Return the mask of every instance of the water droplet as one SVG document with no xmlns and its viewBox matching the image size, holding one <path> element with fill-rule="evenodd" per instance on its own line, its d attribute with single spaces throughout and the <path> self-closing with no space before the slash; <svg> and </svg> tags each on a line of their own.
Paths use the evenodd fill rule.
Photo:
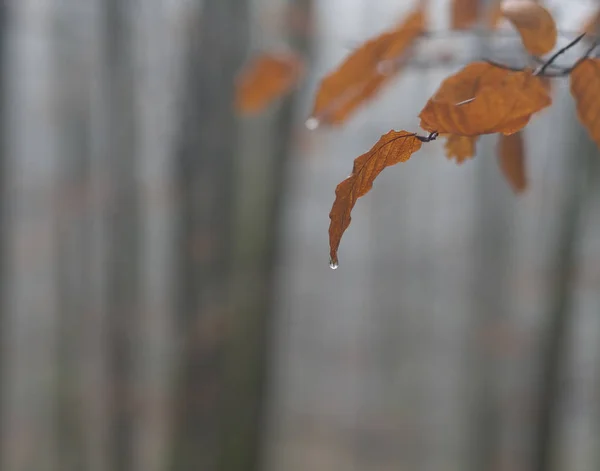
<svg viewBox="0 0 600 471">
<path fill-rule="evenodd" d="M 331 269 L 336 270 L 339 266 L 339 265 L 336 261 L 330 260 L 330 261 L 329 265 Z"/>
<path fill-rule="evenodd" d="M 314 130 L 318 128 L 320 124 L 320 123 L 319 119 L 313 116 L 313 117 L 308 118 L 305 123 L 306 128 L 310 130 Z"/>
</svg>

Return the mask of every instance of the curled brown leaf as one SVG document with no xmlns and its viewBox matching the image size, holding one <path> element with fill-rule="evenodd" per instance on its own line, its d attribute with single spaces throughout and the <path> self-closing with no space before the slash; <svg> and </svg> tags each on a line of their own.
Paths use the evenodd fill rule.
<svg viewBox="0 0 600 471">
<path fill-rule="evenodd" d="M 397 74 L 401 67 L 403 58 L 415 41 L 423 32 L 425 28 L 425 19 L 423 8 L 417 8 L 407 16 L 404 21 L 395 28 L 367 41 L 349 55 L 338 68 L 324 78 L 319 85 L 312 111 L 312 118 L 322 124 L 340 124 L 346 121 L 360 105 L 373 98 L 390 79 Z"/>
<path fill-rule="evenodd" d="M 538 3 L 532 0 L 504 0 L 501 5 L 502 12 L 505 18 L 509 20 L 519 33 L 525 48 L 528 52 L 534 55 L 543 55 L 551 51 L 556 45 L 558 34 L 556 24 L 550 12 Z"/>
<path fill-rule="evenodd" d="M 335 268 L 338 264 L 337 252 L 344 232 L 349 227 L 351 220 L 351 212 L 357 200 L 371 190 L 374 181 L 384 168 L 409 160 L 412 154 L 421 148 L 422 142 L 415 134 L 404 131 L 392 131 L 380 137 L 378 141 L 369 151 L 355 159 L 351 175 L 337 186 L 335 193 L 336 197 L 329 215 L 330 219 L 329 233 L 330 251 L 330 265 Z"/>
</svg>

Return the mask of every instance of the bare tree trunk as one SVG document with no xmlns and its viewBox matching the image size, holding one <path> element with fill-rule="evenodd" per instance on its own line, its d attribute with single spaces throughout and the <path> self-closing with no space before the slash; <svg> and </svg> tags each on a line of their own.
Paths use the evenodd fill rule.
<svg viewBox="0 0 600 471">
<path fill-rule="evenodd" d="M 481 341 L 485 334 L 496 328 L 509 317 L 506 292 L 508 245 L 506 202 L 498 197 L 504 190 L 490 187 L 505 184 L 498 176 L 497 162 L 492 156 L 493 151 L 487 146 L 480 157 L 479 196 L 480 212 L 477 220 L 480 221 L 474 261 L 474 289 L 476 300 L 473 322 L 472 350 L 469 361 L 472 365 L 474 392 L 472 407 L 474 421 L 472 430 L 473 456 L 472 470 L 497 469 L 500 460 L 501 418 L 500 403 L 497 393 L 498 376 L 500 365 L 493 348 Z"/>
<path fill-rule="evenodd" d="M 0 396 L 0 464 L 5 462 L 1 453 L 5 440 L 3 435 L 4 427 L 4 416 L 3 412 L 4 408 L 5 386 L 5 361 L 4 354 L 6 351 L 4 337 L 6 330 L 4 326 L 6 314 L 6 252 L 6 226 L 7 218 L 5 217 L 6 211 L 7 194 L 6 187 L 6 141 L 5 137 L 6 127 L 5 113 L 6 115 L 5 98 L 6 89 L 5 85 L 6 75 L 5 69 L 6 57 L 7 4 L 5 0 L 0 0 L 0 64 L 3 66 L 0 73 L 0 299 Z"/>
<path fill-rule="evenodd" d="M 110 470 L 127 471 L 132 470 L 134 438 L 134 353 L 136 345 L 138 315 L 139 267 L 139 236 L 138 191 L 136 175 L 134 84 L 131 20 L 131 7 L 133 3 L 127 0 L 104 0 L 104 28 L 106 74 L 105 78 L 107 110 L 106 137 L 105 146 L 110 167 L 109 175 L 111 192 L 108 241 L 109 248 L 107 266 L 107 307 L 109 390 L 109 412 L 112 417 L 109 435 Z"/>
<path fill-rule="evenodd" d="M 86 106 L 85 83 L 86 75 L 77 62 L 81 56 L 78 47 L 62 49 L 59 43 L 83 44 L 71 27 L 78 22 L 65 11 L 59 11 L 59 15 L 73 22 L 58 27 L 56 34 L 58 43 L 57 56 L 61 78 L 58 82 L 60 88 L 56 91 L 59 108 L 61 155 L 58 199 L 57 242 L 58 263 L 57 298 L 57 402 L 56 406 L 57 428 L 57 448 L 58 468 L 65 471 L 85 469 L 82 404 L 79 398 L 80 388 L 82 326 L 87 320 L 89 292 L 89 215 L 86 206 L 89 184 L 89 124 Z"/>
<path fill-rule="evenodd" d="M 201 11 L 195 10 L 189 15 L 190 41 L 187 52 L 184 90 L 182 96 L 182 120 L 176 157 L 176 183 L 180 196 L 179 228 L 177 264 L 179 274 L 177 299 L 178 331 L 183 341 L 176 397 L 176 412 L 170 469 L 212 471 L 216 469 L 220 448 L 221 412 L 219 399 L 225 391 L 222 380 L 224 354 L 227 344 L 225 319 L 229 308 L 228 297 L 230 284 L 231 210 L 233 187 L 233 169 L 237 140 L 237 126 L 232 107 L 234 77 L 242 62 L 247 44 L 247 2 L 235 0 L 205 0 Z"/>
<path fill-rule="evenodd" d="M 497 197 L 507 191 L 499 186 L 506 184 L 498 176 L 498 170 L 493 148 L 488 141 L 482 141 L 479 149 L 478 199 L 479 203 L 478 226 L 475 230 L 477 243 L 474 260 L 473 273 L 473 288 L 475 295 L 471 349 L 467 361 L 473 374 L 473 395 L 469 397 L 473 419 L 471 431 L 472 456 L 471 471 L 496 469 L 500 461 L 501 415 L 497 393 L 497 369 L 499 365 L 494 351 L 488 345 L 481 342 L 483 336 L 508 317 L 506 290 L 507 270 L 508 245 L 506 201 Z M 487 39 L 477 46 L 481 57 L 490 56 L 491 47 Z M 482 8 L 490 5 L 489 0 L 481 0 Z"/>
<path fill-rule="evenodd" d="M 265 151 L 265 146 L 260 147 L 262 155 L 248 155 L 253 165 L 246 165 L 238 176 L 246 181 L 244 185 L 239 185 L 234 189 L 238 203 L 235 229 L 232 240 L 233 257 L 232 294 L 233 305 L 230 318 L 229 347 L 226 352 L 224 384 L 223 415 L 224 425 L 220 466 L 221 471 L 241 471 L 262 469 L 268 378 L 275 290 L 275 267 L 279 255 L 281 211 L 285 200 L 285 189 L 289 179 L 288 165 L 292 156 L 292 135 L 295 124 L 295 96 L 285 99 L 274 115 L 267 118 L 272 146 L 270 150 Z M 298 16 L 308 19 L 312 16 L 312 0 L 289 0 L 286 5 Z M 305 55 L 309 52 L 308 36 L 302 30 L 288 38 L 294 48 Z"/>
<path fill-rule="evenodd" d="M 173 470 L 199 469 L 228 471 L 258 469 L 262 442 L 264 387 L 266 379 L 268 334 L 270 325 L 274 260 L 278 251 L 277 236 L 282 195 L 285 183 L 294 110 L 292 100 L 286 100 L 272 120 L 272 146 L 261 155 L 251 155 L 253 172 L 243 171 L 236 175 L 236 153 L 241 147 L 237 124 L 231 109 L 234 79 L 246 51 L 247 14 L 240 2 L 229 0 L 210 0 L 204 3 L 201 28 L 194 21 L 193 39 L 189 52 L 184 115 L 180 137 L 177 180 L 181 198 L 179 257 L 180 285 L 179 301 L 180 327 L 184 337 L 172 460 Z M 309 14 L 310 1 L 295 2 Z M 307 46 L 304 38 L 296 38 L 296 45 L 303 49 Z M 236 185 L 236 177 L 244 179 L 244 185 Z"/>
<path fill-rule="evenodd" d="M 574 270 L 576 263 L 576 252 L 580 237 L 581 221 L 591 159 L 596 157 L 597 150 L 583 128 L 577 125 L 571 136 L 572 141 L 565 146 L 570 155 L 568 164 L 563 165 L 564 204 L 560 208 L 559 227 L 556 228 L 556 258 L 554 274 L 549 292 L 552 298 L 549 304 L 551 309 L 546 318 L 546 328 L 542 342 L 539 361 L 540 375 L 537 386 L 537 398 L 538 416 L 534 427 L 533 454 L 531 469 L 535 471 L 548 471 L 552 470 L 559 424 L 559 411 L 561 391 L 560 385 L 569 348 L 568 342 L 572 325 L 572 283 Z"/>
<path fill-rule="evenodd" d="M 89 53 L 86 28 L 89 20 L 81 9 L 71 6 L 57 5 L 54 24 L 55 51 L 59 78 L 56 82 L 56 118 L 59 124 L 58 137 L 60 148 L 57 224 L 56 251 L 58 255 L 57 305 L 57 348 L 56 435 L 58 468 L 65 471 L 89 469 L 90 465 L 85 452 L 85 427 L 84 406 L 81 395 L 82 389 L 81 373 L 86 366 L 85 349 L 82 341 L 85 323 L 89 322 L 90 304 L 91 263 L 89 250 L 91 214 L 89 205 L 90 187 L 90 163 L 89 76 L 85 59 Z"/>
</svg>

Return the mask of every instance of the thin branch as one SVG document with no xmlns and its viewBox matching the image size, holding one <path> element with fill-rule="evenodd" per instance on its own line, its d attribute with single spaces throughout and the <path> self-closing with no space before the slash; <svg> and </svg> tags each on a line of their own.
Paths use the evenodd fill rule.
<svg viewBox="0 0 600 471">
<path fill-rule="evenodd" d="M 586 59 L 590 56 L 593 51 L 598 45 L 598 41 L 594 41 L 594 43 L 586 50 L 585 54 L 578 59 L 571 67 L 566 68 L 562 68 L 558 71 L 554 73 L 550 73 L 546 72 L 538 74 L 546 77 L 554 78 L 567 76 L 572 73 L 573 70 Z"/>
<path fill-rule="evenodd" d="M 540 65 L 533 75 L 555 78 L 567 76 L 584 59 L 588 57 L 598 45 L 597 39 L 588 49 L 584 56 L 579 59 L 572 67 L 564 67 L 553 63 L 558 58 L 581 41 L 587 34 L 578 33 L 577 37 L 546 60 L 536 56 L 528 56 L 534 61 Z M 400 65 L 418 68 L 432 68 L 438 66 L 452 66 L 452 65 L 465 63 L 468 61 L 443 61 L 436 63 L 407 59 L 407 55 L 403 54 L 402 56 L 394 59 L 389 59 L 380 63 L 381 73 L 386 76 L 385 69 L 391 69 Z M 459 33 L 464 35 L 464 31 L 445 31 L 431 31 L 422 33 L 421 39 L 433 38 L 437 38 L 454 35 Z M 511 66 L 489 59 L 480 59 L 496 67 L 517 72 L 524 70 L 524 67 L 519 67 Z M 559 32 L 559 36 L 567 36 L 576 34 L 571 32 Z M 475 30 L 471 31 L 477 36 L 481 36 L 482 31 Z M 357 44 L 353 42 L 352 47 L 348 45 L 349 49 L 355 49 Z M 516 35 L 512 32 L 508 31 L 512 36 Z M 488 31 L 483 32 L 490 36 Z M 493 31 L 493 35 L 499 33 Z M 549 69 L 555 69 L 551 73 Z"/>
<path fill-rule="evenodd" d="M 531 55 L 528 57 L 539 65 L 545 65 L 547 61 L 537 56 Z M 567 68 L 553 63 L 548 65 L 548 68 L 553 68 L 561 70 L 567 70 Z"/>
<path fill-rule="evenodd" d="M 462 37 L 467 36 L 486 37 L 490 38 L 497 37 L 507 37 L 516 39 L 520 39 L 520 36 L 514 30 L 477 30 L 474 29 L 470 30 L 437 30 L 423 32 L 421 35 L 422 38 L 443 38 L 456 35 Z M 558 31 L 558 36 L 567 38 L 572 36 L 576 39 L 583 34 L 579 31 Z"/>
<path fill-rule="evenodd" d="M 576 66 L 583 60 L 588 57 L 597 46 L 598 42 L 596 41 L 591 45 L 583 56 L 570 68 L 565 68 L 555 65 L 554 63 L 556 59 L 580 42 L 587 34 L 583 33 L 555 53 L 548 59 L 546 61 L 536 56 L 530 56 L 533 60 L 541 64 L 533 75 L 555 78 L 569 75 Z M 517 72 L 524 70 L 521 68 L 510 66 L 487 59 L 482 59 L 492 65 L 503 69 Z M 548 72 L 546 71 L 551 68 L 559 69 L 554 72 Z"/>
<path fill-rule="evenodd" d="M 520 40 L 520 36 L 515 31 L 509 30 L 498 31 L 480 30 L 476 30 L 458 30 L 457 31 L 449 30 L 426 31 L 421 34 L 418 39 L 422 40 L 433 39 L 443 39 L 454 36 L 467 37 L 482 37 L 494 39 L 494 37 L 515 39 L 516 40 Z M 344 49 L 353 50 L 361 46 L 364 41 L 348 40 L 342 40 Z M 558 31 L 558 37 L 575 37 L 579 42 L 579 38 L 582 32 Z"/>
<path fill-rule="evenodd" d="M 433 131 L 435 132 L 431 132 L 428 136 L 424 136 L 416 135 L 414 136 L 422 142 L 430 142 L 437 139 L 436 138 L 440 135 L 439 134 L 437 131 Z"/>
<path fill-rule="evenodd" d="M 534 74 L 535 75 L 543 75 L 546 69 L 552 65 L 556 59 L 580 42 L 586 35 L 586 33 L 582 33 L 576 38 L 565 46 L 552 55 Z"/>
<path fill-rule="evenodd" d="M 481 60 L 486 62 L 491 65 L 501 69 L 519 72 L 523 71 L 523 68 L 510 66 L 500 63 L 487 59 L 481 59 Z"/>
</svg>

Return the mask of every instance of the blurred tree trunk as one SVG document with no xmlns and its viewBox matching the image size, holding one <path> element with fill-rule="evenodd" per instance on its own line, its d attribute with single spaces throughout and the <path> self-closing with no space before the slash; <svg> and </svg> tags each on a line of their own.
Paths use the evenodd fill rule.
<svg viewBox="0 0 600 471">
<path fill-rule="evenodd" d="M 507 201 L 496 196 L 507 193 L 506 182 L 497 176 L 499 172 L 494 147 L 489 140 L 481 141 L 478 154 L 485 158 L 478 158 L 478 193 L 479 211 L 476 218 L 477 224 L 475 231 L 476 245 L 473 260 L 473 287 L 475 294 L 472 327 L 472 338 L 467 361 L 473 374 L 473 396 L 469 395 L 473 419 L 471 431 L 471 471 L 490 470 L 497 467 L 501 458 L 500 450 L 501 426 L 500 403 L 497 394 L 498 369 L 500 365 L 495 351 L 485 337 L 506 322 L 509 316 L 507 297 L 507 283 L 508 268 L 507 263 L 509 252 L 507 228 L 508 226 Z M 491 57 L 491 48 L 487 39 L 476 45 L 480 57 Z M 489 0 L 480 0 L 483 10 L 491 5 Z"/>
<path fill-rule="evenodd" d="M 6 352 L 4 338 L 6 330 L 4 327 L 6 308 L 6 270 L 5 265 L 6 255 L 6 211 L 7 193 L 6 186 L 7 184 L 5 176 L 6 170 L 6 144 L 5 133 L 7 128 L 5 116 L 6 112 L 5 101 L 5 95 L 6 91 L 5 82 L 7 74 L 5 71 L 6 57 L 7 6 L 6 0 L 0 0 L 0 62 L 3 71 L 0 75 L 0 293 L 2 305 L 0 306 L 0 464 L 4 462 L 1 452 L 3 448 L 1 445 L 6 442 L 2 433 L 4 430 L 4 416 L 3 412 L 4 408 L 5 378 L 5 362 L 4 353 Z"/>
<path fill-rule="evenodd" d="M 134 117 L 135 111 L 134 94 L 131 7 L 134 3 L 127 0 L 104 0 L 103 23 L 105 64 L 104 89 L 106 103 L 105 146 L 109 168 L 110 200 L 108 220 L 107 301 L 107 318 L 109 394 L 109 413 L 111 417 L 109 435 L 109 456 L 110 469 L 114 471 L 130 471 L 133 467 L 134 428 L 135 424 L 133 371 L 137 332 L 139 293 L 139 239 L 138 188 L 136 176 L 135 128 Z"/>
<path fill-rule="evenodd" d="M 498 168 L 493 149 L 487 144 L 483 156 L 478 163 L 481 170 L 479 176 L 479 205 L 477 243 L 474 259 L 474 290 L 476 294 L 473 324 L 472 351 L 469 356 L 474 382 L 474 396 L 472 402 L 473 417 L 474 421 L 472 431 L 472 471 L 498 468 L 501 457 L 501 412 L 497 386 L 502 372 L 493 343 L 487 340 L 509 320 L 507 288 L 506 284 L 508 271 L 507 262 L 509 253 L 507 227 L 509 227 L 506 201 L 496 195 L 506 193 L 506 189 L 494 188 L 507 183 L 498 177 Z"/>
<path fill-rule="evenodd" d="M 60 127 L 58 132 L 60 151 L 58 197 L 56 250 L 58 254 L 57 307 L 57 376 L 56 434 L 58 469 L 62 471 L 73 471 L 90 468 L 85 455 L 83 410 L 80 398 L 80 375 L 83 366 L 82 355 L 85 351 L 82 345 L 83 326 L 90 310 L 87 304 L 89 298 L 90 272 L 89 242 L 90 238 L 89 189 L 90 122 L 87 95 L 87 81 L 89 77 L 82 61 L 86 54 L 86 44 L 81 33 L 83 19 L 81 9 L 59 5 L 54 20 L 55 53 L 59 78 L 56 82 L 56 118 Z"/>
<path fill-rule="evenodd" d="M 564 148 L 569 155 L 568 162 L 563 164 L 563 181 L 564 201 L 561 207 L 556 208 L 560 213 L 555 231 L 556 239 L 554 254 L 556 258 L 549 291 L 551 298 L 549 303 L 550 309 L 547 315 L 542 320 L 545 328 L 538 361 L 540 372 L 537 385 L 537 398 L 536 405 L 538 409 L 537 421 L 534 426 L 533 455 L 531 467 L 532 471 L 550 471 L 554 467 L 556 455 L 558 433 L 560 424 L 559 415 L 560 409 L 561 387 L 566 359 L 569 349 L 568 341 L 572 332 L 573 296 L 573 275 L 576 268 L 577 248 L 581 238 L 581 221 L 590 167 L 590 160 L 597 157 L 597 149 L 582 126 L 574 120 L 575 128 Z"/>
<path fill-rule="evenodd" d="M 279 253 L 282 208 L 285 201 L 285 188 L 292 175 L 288 175 L 289 163 L 293 155 L 292 143 L 295 123 L 295 94 L 286 98 L 271 115 L 265 116 L 263 122 L 247 124 L 251 133 L 256 124 L 267 128 L 269 141 L 244 156 L 245 162 L 238 163 L 238 178 L 243 179 L 234 188 L 237 204 L 235 211 L 235 228 L 232 239 L 233 262 L 231 299 L 233 303 L 229 323 L 229 346 L 225 358 L 224 394 L 222 409 L 225 426 L 220 464 L 221 471 L 241 471 L 262 469 L 264 428 L 268 397 L 267 393 L 273 315 L 276 287 L 275 270 Z M 307 56 L 310 50 L 306 24 L 312 17 L 312 0 L 290 0 L 285 3 L 284 24 L 288 25 L 292 17 L 297 23 L 286 28 L 287 38 L 295 50 Z"/>
<path fill-rule="evenodd" d="M 181 199 L 179 251 L 179 326 L 184 342 L 181 360 L 171 461 L 173 471 L 195 469 L 237 471 L 258 469 L 261 447 L 264 391 L 274 263 L 278 247 L 277 235 L 282 193 L 285 182 L 294 110 L 291 98 L 286 100 L 274 115 L 267 116 L 261 126 L 271 126 L 259 154 L 243 155 L 246 149 L 232 107 L 234 78 L 247 51 L 248 14 L 246 2 L 231 0 L 207 0 L 192 23 L 191 42 L 188 52 L 182 126 L 180 130 L 176 179 Z M 295 2 L 308 13 L 309 1 Z M 305 39 L 297 37 L 296 46 L 305 47 Z M 250 160 L 240 163 L 236 155 Z"/>
<path fill-rule="evenodd" d="M 175 418 L 170 469 L 185 471 L 195 469 L 206 471 L 215 471 L 220 450 L 219 441 L 222 426 L 219 399 L 225 391 L 222 379 L 224 351 L 227 345 L 225 320 L 229 304 L 231 233 L 231 210 L 233 190 L 233 167 L 238 136 L 236 120 L 232 110 L 233 80 L 242 62 L 247 46 L 247 2 L 236 0 L 206 0 L 201 7 L 192 7 L 187 22 L 189 41 L 186 52 L 183 90 L 181 94 L 182 115 L 176 152 L 175 179 L 180 198 L 176 269 L 179 277 L 176 293 L 178 332 L 182 341 L 177 390 L 175 394 Z"/>
</svg>

